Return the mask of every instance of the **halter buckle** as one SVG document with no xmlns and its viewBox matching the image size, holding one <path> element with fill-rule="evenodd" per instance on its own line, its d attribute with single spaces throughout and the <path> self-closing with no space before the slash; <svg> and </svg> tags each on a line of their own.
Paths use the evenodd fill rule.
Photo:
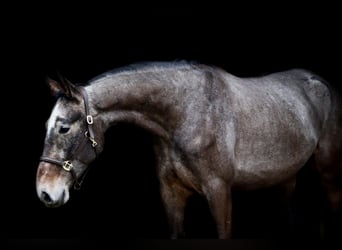
<svg viewBox="0 0 342 250">
<path fill-rule="evenodd" d="M 73 167 L 72 163 L 70 162 L 72 161 L 67 161 L 69 160 L 65 161 L 64 161 L 62 166 L 64 170 L 70 172 Z"/>
</svg>

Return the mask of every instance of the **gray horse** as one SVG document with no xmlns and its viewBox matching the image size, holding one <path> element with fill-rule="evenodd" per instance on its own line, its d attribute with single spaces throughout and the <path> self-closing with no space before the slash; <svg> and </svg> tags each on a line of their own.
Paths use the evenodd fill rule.
<svg viewBox="0 0 342 250">
<path fill-rule="evenodd" d="M 51 207 L 61 206 L 69 200 L 69 189 L 73 186 L 79 188 L 88 166 L 103 150 L 105 131 L 114 124 L 120 122 L 129 122 L 146 129 L 154 135 L 154 145 L 157 158 L 157 170 L 160 183 L 160 192 L 170 224 L 172 238 L 177 238 L 183 235 L 184 210 L 189 196 L 195 192 L 202 194 L 207 200 L 216 224 L 219 238 L 231 238 L 232 204 L 232 189 L 250 190 L 280 185 L 290 192 L 294 189 L 297 172 L 312 158 L 319 173 L 333 210 L 341 206 L 342 196 L 341 190 L 342 162 L 342 105 L 341 100 L 331 86 L 318 76 L 305 70 L 297 69 L 251 78 L 240 78 L 230 74 L 219 68 L 195 63 L 177 62 L 175 63 L 148 63 L 136 64 L 106 73 L 90 81 L 87 86 L 77 86 L 64 79 L 58 82 L 53 80 L 48 81 L 54 95 L 59 97 L 47 123 L 47 131 L 43 153 L 38 169 L 36 183 L 37 193 L 42 202 Z"/>
</svg>

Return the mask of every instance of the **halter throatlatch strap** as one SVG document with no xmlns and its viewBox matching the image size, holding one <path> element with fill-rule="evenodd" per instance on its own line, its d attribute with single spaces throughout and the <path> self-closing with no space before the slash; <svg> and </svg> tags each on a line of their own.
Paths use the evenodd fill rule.
<svg viewBox="0 0 342 250">
<path fill-rule="evenodd" d="M 81 93 L 83 98 L 85 110 L 86 118 L 87 129 L 85 133 L 84 132 L 85 137 L 91 142 L 92 149 L 93 147 L 95 154 L 96 158 L 98 154 L 96 149 L 97 143 L 95 139 L 93 128 L 93 122 L 94 122 L 93 118 L 90 114 L 89 107 L 88 95 L 86 91 L 83 87 L 79 87 Z M 74 188 L 78 190 L 80 188 L 85 176 L 89 169 L 89 167 L 85 170 L 82 176 L 78 179 L 75 171 L 73 167 L 72 160 L 66 160 L 62 161 L 53 159 L 49 157 L 42 156 L 41 158 L 40 156 L 40 161 L 42 161 L 54 164 L 63 168 L 64 171 L 70 172 L 74 180 Z M 83 148 L 86 142 L 84 142 L 78 145 L 80 146 L 75 151 L 73 156 L 75 159 L 75 156 L 79 149 Z"/>
</svg>

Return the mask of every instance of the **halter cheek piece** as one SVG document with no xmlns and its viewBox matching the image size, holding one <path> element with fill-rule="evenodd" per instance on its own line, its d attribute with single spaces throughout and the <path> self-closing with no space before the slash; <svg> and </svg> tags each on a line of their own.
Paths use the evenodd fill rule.
<svg viewBox="0 0 342 250">
<path fill-rule="evenodd" d="M 93 125 L 93 117 L 90 115 L 89 108 L 88 96 L 87 93 L 83 87 L 79 87 L 81 93 L 83 98 L 85 110 L 86 118 L 87 129 L 84 134 L 85 136 L 84 138 L 88 140 L 83 140 L 76 149 L 72 155 L 75 157 L 80 149 L 81 149 L 85 146 L 87 142 L 90 142 L 92 147 L 94 150 L 96 156 L 96 158 L 98 154 L 96 149 L 97 143 L 95 140 L 94 133 L 92 125 Z M 59 166 L 63 168 L 64 171 L 70 172 L 74 180 L 74 188 L 78 190 L 80 188 L 86 174 L 89 169 L 89 166 L 86 170 L 82 176 L 81 177 L 83 178 L 78 179 L 75 171 L 73 167 L 72 160 L 66 160 L 62 161 L 53 159 L 49 157 L 43 156 L 41 158 L 40 156 L 40 161 L 51 163 Z"/>
</svg>

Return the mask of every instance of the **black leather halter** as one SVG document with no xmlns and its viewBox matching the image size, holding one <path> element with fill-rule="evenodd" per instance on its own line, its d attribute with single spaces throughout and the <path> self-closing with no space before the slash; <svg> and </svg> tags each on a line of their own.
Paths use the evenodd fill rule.
<svg viewBox="0 0 342 250">
<path fill-rule="evenodd" d="M 87 140 L 83 140 L 78 146 L 74 152 L 73 156 L 75 159 L 75 155 L 77 155 L 78 151 L 84 147 L 87 142 L 90 142 L 92 147 L 94 150 L 96 156 L 96 158 L 98 154 L 96 146 L 97 146 L 97 141 L 96 143 L 94 134 L 93 125 L 93 118 L 90 114 L 89 109 L 88 95 L 86 91 L 83 87 L 79 87 L 81 93 L 83 98 L 85 110 L 86 118 L 87 129 L 84 134 Z M 89 168 L 87 168 L 83 175 L 78 179 L 75 171 L 73 167 L 72 159 L 70 160 L 63 160 L 65 161 L 53 159 L 49 157 L 45 156 L 41 156 L 40 161 L 51 163 L 59 166 L 63 168 L 64 171 L 70 172 L 74 180 L 74 188 L 78 190 L 80 188 L 84 178 Z"/>
</svg>

